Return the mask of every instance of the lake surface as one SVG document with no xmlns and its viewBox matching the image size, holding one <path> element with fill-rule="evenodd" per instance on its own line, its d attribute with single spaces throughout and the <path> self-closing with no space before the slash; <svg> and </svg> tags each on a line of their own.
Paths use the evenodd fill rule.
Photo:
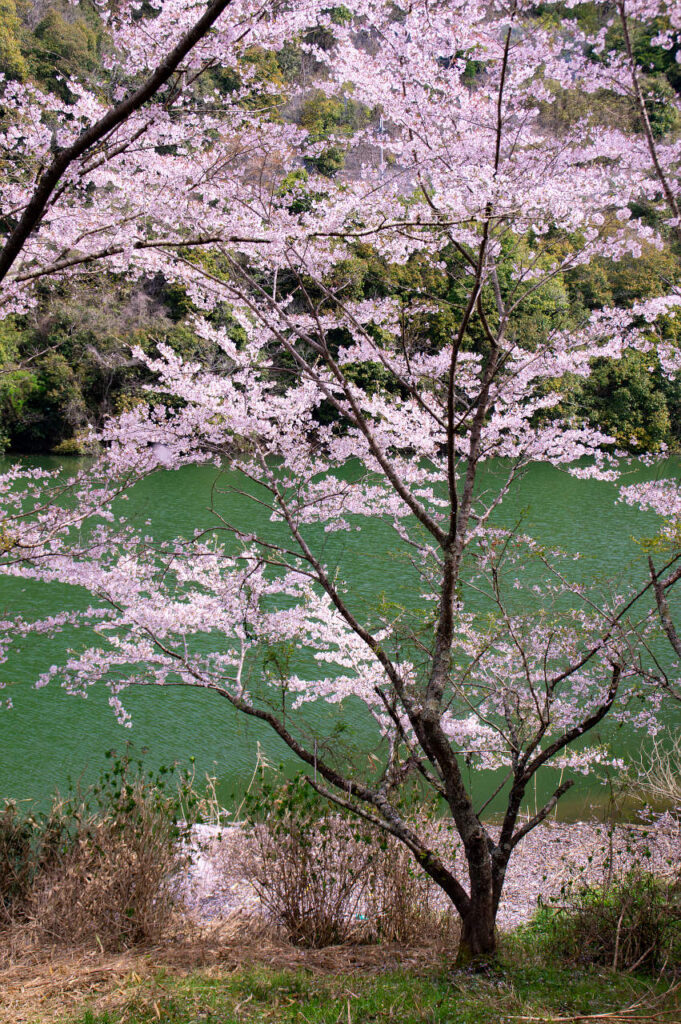
<svg viewBox="0 0 681 1024">
<path fill-rule="evenodd" d="M 85 700 L 65 694 L 56 684 L 38 692 L 32 687 L 38 675 L 53 663 L 58 665 L 68 647 L 82 645 L 86 639 L 73 631 L 50 637 L 30 637 L 0 667 L 0 680 L 10 684 L 3 694 L 12 696 L 15 710 L 0 714 L 0 797 L 44 802 L 55 787 L 65 791 L 69 780 L 86 784 L 94 780 L 105 763 L 104 752 L 111 747 L 121 751 L 130 739 L 152 767 L 176 761 L 184 765 L 194 755 L 199 779 L 206 771 L 217 777 L 220 796 L 226 800 L 243 790 L 251 776 L 258 749 L 293 772 L 296 760 L 268 729 L 241 716 L 209 692 L 147 687 L 126 692 L 125 702 L 134 717 L 131 731 L 118 726 L 107 703 L 108 693 L 96 686 Z M 547 465 L 531 467 L 505 503 L 496 521 L 511 527 L 523 516 L 523 531 L 544 542 L 586 555 L 586 568 L 605 580 L 623 581 L 644 576 L 636 539 L 656 534 L 659 519 L 616 502 L 617 488 L 611 483 L 577 480 Z M 141 523 L 151 519 L 156 540 L 191 533 L 197 527 L 209 525 L 209 494 L 218 470 L 203 466 L 156 474 L 133 490 L 126 513 Z M 396 547 L 395 535 L 384 523 L 363 521 L 363 531 L 328 535 L 324 541 L 326 562 L 352 568 L 354 599 L 366 606 L 384 593 L 409 602 L 403 565 L 389 554 Z M 67 588 L 0 577 L 0 614 L 37 618 L 90 603 L 88 596 Z M 563 816 L 585 816 L 590 803 L 597 805 L 605 800 L 603 788 L 594 780 L 577 778 L 578 784 L 561 805 Z M 245 498 L 229 496 L 229 515 L 237 525 L 252 530 L 266 522 L 267 514 Z M 370 748 L 372 734 L 363 717 L 350 710 L 350 733 L 357 746 Z M 614 734 L 613 746 L 618 753 L 632 753 L 631 746 L 639 741 L 630 733 Z M 636 465 L 626 479 L 632 483 L 655 476 L 654 470 Z M 53 468 L 61 462 L 48 457 L 23 460 L 28 464 Z M 555 787 L 555 772 L 539 783 L 538 798 Z M 492 786 L 489 777 L 476 785 L 481 795 Z M 662 475 L 670 476 L 680 467 L 667 464 Z M 311 717 L 328 715 L 322 706 L 311 711 Z M 70 472 L 77 465 L 74 460 L 63 463 Z M 494 466 L 485 471 L 494 478 Z M 678 715 L 669 724 L 678 727 Z"/>
</svg>

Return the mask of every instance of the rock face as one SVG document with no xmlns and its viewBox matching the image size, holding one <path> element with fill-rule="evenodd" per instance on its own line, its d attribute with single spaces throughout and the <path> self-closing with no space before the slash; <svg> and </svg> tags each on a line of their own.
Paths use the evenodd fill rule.
<svg viewBox="0 0 681 1024">
<path fill-rule="evenodd" d="M 646 870 L 665 877 L 678 872 L 681 865 L 681 824 L 669 814 L 650 827 L 627 824 L 608 826 L 598 822 L 543 823 L 524 839 L 510 863 L 497 922 L 501 930 L 510 930 L 530 919 L 536 910 L 539 896 L 544 903 L 559 898 L 565 883 L 600 885 L 639 863 Z M 237 824 L 228 826 L 196 825 L 192 832 L 192 863 L 184 879 L 184 893 L 189 910 L 202 920 L 214 920 L 238 911 L 249 913 L 262 913 L 262 906 L 247 876 L 248 843 L 244 827 Z M 460 852 L 455 860 L 462 861 Z"/>
</svg>

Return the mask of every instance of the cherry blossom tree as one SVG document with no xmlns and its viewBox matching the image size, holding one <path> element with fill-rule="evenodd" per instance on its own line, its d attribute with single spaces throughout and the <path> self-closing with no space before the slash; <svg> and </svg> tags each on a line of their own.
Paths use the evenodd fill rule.
<svg viewBox="0 0 681 1024">
<path fill-rule="evenodd" d="M 633 147 L 622 147 L 632 167 L 647 168 L 645 194 L 648 201 L 656 204 L 677 239 L 681 238 L 681 148 L 677 137 L 659 138 L 651 119 L 651 111 L 661 106 L 675 112 L 677 121 L 681 121 L 681 98 L 675 94 L 659 96 L 646 87 L 645 77 L 635 52 L 637 36 L 648 33 L 651 45 L 675 53 L 676 62 L 681 61 L 681 16 L 678 5 L 665 2 L 619 0 L 616 5 L 617 19 L 623 35 L 624 47 L 622 52 L 606 51 L 607 31 L 614 21 L 606 19 L 597 39 L 592 40 L 593 47 L 607 66 L 610 79 L 620 78 L 622 89 L 630 95 L 640 123 L 641 135 Z M 659 544 L 666 556 L 678 547 L 679 516 L 681 512 L 681 496 L 677 479 L 664 479 L 642 485 L 622 487 L 622 501 L 658 513 L 665 522 Z M 667 573 L 657 571 L 652 552 L 647 560 L 661 623 L 672 650 L 681 657 L 681 642 L 669 605 L 668 592 L 681 576 L 678 566 Z M 677 701 L 681 695 L 673 673 L 665 672 L 663 686 Z M 663 367 L 671 374 L 678 369 L 675 356 L 666 364 L 663 355 Z M 676 286 L 666 301 L 679 302 L 679 291 Z M 650 25 L 656 28 L 651 34 Z"/>
<path fill-rule="evenodd" d="M 616 6 L 625 44 L 623 60 L 645 143 L 645 148 L 651 171 L 649 177 L 653 187 L 657 186 L 671 216 L 671 224 L 677 237 L 681 237 L 681 212 L 679 205 L 680 184 L 679 179 L 681 167 L 678 141 L 661 141 L 657 138 L 654 126 L 651 120 L 651 110 L 660 105 L 670 107 L 678 113 L 681 108 L 681 101 L 674 95 L 657 96 L 650 90 L 646 93 L 641 71 L 635 53 L 635 34 L 649 25 L 655 25 L 658 29 L 651 40 L 652 44 L 666 50 L 675 49 L 677 63 L 681 49 L 681 18 L 677 5 L 665 2 L 630 2 L 619 0 Z"/>
<path fill-rule="evenodd" d="M 220 348 L 232 367 L 228 376 L 180 359 L 170 348 L 134 353 L 155 377 L 148 401 L 110 421 L 100 436 L 102 458 L 73 481 L 12 469 L 0 482 L 10 507 L 3 532 L 4 572 L 87 587 L 98 600 L 78 621 L 96 633 L 95 642 L 46 671 L 37 684 L 58 680 L 73 694 L 104 680 L 120 722 L 130 724 L 122 694 L 132 684 L 206 688 L 246 715 L 266 723 L 307 767 L 309 784 L 321 794 L 400 839 L 447 895 L 463 920 L 461 955 L 491 954 L 507 863 L 524 836 L 548 817 L 579 772 L 609 758 L 588 736 L 608 714 L 653 734 L 658 728 L 662 671 L 648 653 L 656 621 L 644 599 L 677 581 L 676 554 L 637 587 L 613 595 L 589 586 L 571 552 L 546 549 L 520 530 L 501 527 L 500 513 L 524 469 L 539 460 L 586 478 L 617 479 L 618 457 L 612 438 L 592 425 L 566 421 L 560 403 L 572 380 L 589 375 L 593 359 L 651 350 L 656 322 L 674 314 L 680 298 L 673 293 L 624 309 L 597 310 L 581 326 L 567 325 L 559 305 L 539 339 L 525 337 L 523 313 L 568 270 L 601 259 L 616 261 L 662 241 L 629 207 L 660 185 L 650 148 L 633 160 L 629 138 L 614 130 L 583 121 L 556 135 L 544 118 L 559 89 L 622 89 L 617 61 L 594 61 L 592 41 L 572 23 L 540 18 L 530 4 L 357 0 L 340 14 L 306 2 L 262 10 L 240 0 L 215 34 L 193 45 L 182 81 L 161 104 L 132 110 L 102 151 L 74 154 L 7 266 L 5 310 L 26 309 L 35 281 L 102 263 L 114 271 L 181 282 L 195 304 L 194 330 Z M 368 116 L 353 136 L 331 140 L 367 157 L 358 171 L 329 178 L 314 170 L 321 146 L 271 108 L 244 103 L 253 88 L 241 61 L 247 44 L 277 49 L 296 37 L 318 67 L 318 88 L 363 103 Z M 217 464 L 209 518 L 192 536 L 157 543 L 123 516 L 114 499 L 146 474 L 200 462 Z M 367 608 L 347 567 L 329 553 L 329 535 L 363 533 L 370 520 L 392 529 L 408 592 L 422 595 L 417 607 L 401 596 Z M 6 207 L 27 217 L 36 192 L 32 153 L 47 154 L 52 143 L 35 94 L 10 84 L 19 113 L 4 137 L 26 155 L 26 180 L 12 181 Z M 462 843 L 468 878 L 461 877 L 401 808 L 399 792 L 413 782 L 441 800 Z M 308 705 L 320 701 L 366 715 L 376 741 L 367 771 L 319 728 L 311 739 Z M 405 298 L 353 291 L 353 261 L 362 245 L 387 266 L 419 267 L 421 285 Z M 157 62 L 179 10 L 173 3 L 157 19 L 116 28 L 134 71 Z M 229 101 L 202 102 L 190 79 L 208 66 L 240 67 L 243 78 Z M 100 122 L 96 101 L 80 92 L 75 103 L 56 112 L 67 148 Z M 500 826 L 487 824 L 467 771 L 499 770 Z M 230 517 L 229 493 L 247 494 L 271 522 L 265 530 L 243 529 Z M 549 800 L 528 819 L 521 815 L 529 784 L 552 768 L 561 772 Z M 657 355 L 671 373 L 679 369 L 678 352 L 659 338 Z M 276 675 L 263 669 L 262 646 L 283 653 Z M 17 629 L 59 630 L 75 617 L 63 616 Z M 306 30 L 312 25 L 334 40 L 322 48 Z M 437 317 L 448 325 L 444 341 L 428 329 Z"/>
</svg>

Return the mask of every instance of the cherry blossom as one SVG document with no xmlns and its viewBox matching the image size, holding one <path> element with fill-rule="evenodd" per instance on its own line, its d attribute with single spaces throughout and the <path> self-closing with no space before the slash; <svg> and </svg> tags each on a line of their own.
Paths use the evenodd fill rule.
<svg viewBox="0 0 681 1024">
<path fill-rule="evenodd" d="M 345 21 L 311 0 L 276 7 L 235 0 L 186 55 L 174 79 L 70 165 L 5 274 L 2 311 L 27 309 L 42 278 L 76 275 L 96 264 L 138 278 L 158 275 L 182 285 L 196 308 L 192 329 L 221 349 L 227 370 L 185 361 L 167 345 L 132 352 L 153 377 L 145 402 L 109 421 L 95 437 L 100 458 L 73 478 L 14 468 L 0 478 L 4 503 L 2 572 L 85 587 L 94 604 L 78 621 L 93 637 L 42 674 L 38 686 L 58 682 L 75 695 L 103 682 L 120 723 L 131 726 L 124 693 L 132 685 L 203 687 L 272 729 L 310 771 L 308 782 L 324 795 L 399 838 L 450 898 L 463 919 L 463 949 L 490 953 L 507 864 L 517 843 L 550 814 L 575 780 L 561 777 L 548 801 L 526 821 L 520 817 L 530 781 L 554 767 L 569 775 L 613 759 L 587 736 L 608 714 L 654 735 L 665 677 L 648 652 L 658 622 L 644 598 L 667 593 L 678 578 L 672 553 L 660 575 L 651 567 L 636 588 L 604 594 L 576 571 L 569 552 L 543 550 L 531 537 L 495 526 L 495 516 L 529 465 L 541 461 L 581 477 L 616 480 L 621 465 L 613 436 L 591 423 L 566 421 L 560 405 L 575 379 L 589 377 L 594 359 L 653 351 L 670 374 L 679 370 L 678 354 L 657 332 L 662 319 L 679 314 L 675 292 L 624 308 L 596 310 L 578 329 L 549 328 L 531 345 L 518 326 L 518 314 L 562 273 L 598 259 L 616 262 L 663 243 L 661 235 L 630 212 L 644 198 L 676 215 L 664 196 L 678 194 L 678 144 L 659 144 L 586 121 L 553 133 L 542 114 L 561 88 L 639 95 L 638 73 L 626 51 L 607 52 L 607 30 L 589 36 L 564 19 L 543 24 L 530 3 L 350 0 Z M 295 39 L 315 61 L 318 89 L 365 104 L 366 123 L 342 143 L 365 163 L 331 179 L 314 168 L 321 147 L 264 101 L 260 109 L 247 102 L 256 84 L 244 59 L 249 46 L 276 50 Z M 72 82 L 73 103 L 56 104 L 48 131 L 47 100 L 32 87 L 3 83 L 15 113 L 0 137 L 0 148 L 17 152 L 18 171 L 2 198 L 4 217 L 29 209 L 44 163 L 105 114 L 103 103 Z M 148 474 L 213 463 L 217 480 L 195 535 L 160 542 L 126 517 L 117 500 Z M 417 608 L 398 593 L 370 608 L 333 548 L 338 537 L 364 536 L 370 521 L 389 528 Z M 150 20 L 124 5 L 111 22 L 112 37 L 130 78 L 154 68 L 197 16 L 193 3 L 168 0 Z M 392 266 L 420 264 L 458 297 L 354 298 L 343 273 L 361 244 Z M 465 885 L 406 819 L 395 796 L 413 779 L 442 799 L 463 844 L 469 876 Z M 362 774 L 339 747 L 322 755 L 305 724 L 308 706 L 322 701 L 341 717 L 348 702 L 361 707 L 376 739 L 375 767 Z M 501 770 L 502 827 L 493 837 L 466 781 L 468 770 Z M 674 483 L 625 487 L 623 499 L 675 518 L 681 506 Z M 666 17 L 658 45 L 673 46 L 678 19 L 671 5 L 619 3 L 622 21 Z M 193 85 L 214 65 L 241 73 L 233 93 L 200 103 Z M 237 491 L 266 513 L 267 528 L 244 529 L 231 520 L 229 496 Z M 438 344 L 410 328 L 446 307 L 454 325 Z M 293 203 L 287 181 L 306 168 L 305 204 Z M 328 28 L 333 46 L 314 46 L 304 30 Z M 59 630 L 68 620 L 59 618 L 17 629 Z"/>
</svg>

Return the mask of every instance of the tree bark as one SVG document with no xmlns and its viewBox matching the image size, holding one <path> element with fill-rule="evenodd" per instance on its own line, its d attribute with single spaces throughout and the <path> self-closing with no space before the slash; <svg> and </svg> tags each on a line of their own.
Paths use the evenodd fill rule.
<svg viewBox="0 0 681 1024">
<path fill-rule="evenodd" d="M 456 964 L 463 965 L 473 963 L 477 960 L 493 956 L 496 951 L 495 917 L 490 901 L 487 906 L 480 906 L 473 900 L 470 910 L 462 919 L 462 929 Z"/>
</svg>

